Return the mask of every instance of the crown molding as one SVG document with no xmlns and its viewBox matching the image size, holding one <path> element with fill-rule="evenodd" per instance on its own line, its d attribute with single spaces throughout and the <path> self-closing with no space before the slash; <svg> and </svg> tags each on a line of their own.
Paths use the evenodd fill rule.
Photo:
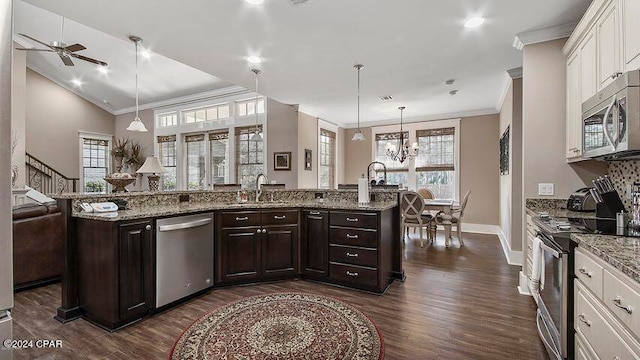
<svg viewBox="0 0 640 360">
<path fill-rule="evenodd" d="M 577 23 L 570 23 L 568 24 L 560 25 L 527 32 L 520 33 L 515 36 L 512 46 L 519 50 L 523 50 L 524 46 L 559 39 L 569 37 L 576 27 Z"/>
<path fill-rule="evenodd" d="M 498 113 L 500 113 L 504 104 L 507 95 L 513 81 L 512 77 L 508 74 L 508 70 L 504 75 L 503 83 L 501 89 L 495 108 Z"/>
<path fill-rule="evenodd" d="M 317 110 L 301 104 L 298 107 L 298 111 L 310 116 L 314 117 L 327 121 L 327 116 L 326 116 L 321 112 Z M 330 123 L 334 123 L 336 122 L 332 122 Z"/>
<path fill-rule="evenodd" d="M 403 123 L 407 124 L 419 122 L 432 121 L 478 116 L 489 115 L 494 115 L 500 113 L 494 108 L 486 108 L 488 109 L 483 109 L 459 112 L 421 116 L 403 118 Z M 395 125 L 399 124 L 399 119 L 396 118 L 392 119 L 366 122 L 360 121 L 360 128 L 367 127 L 390 125 Z M 341 127 L 346 129 L 351 128 L 356 128 L 358 123 L 348 123 L 341 126 Z"/>
<path fill-rule="evenodd" d="M 569 55 L 578 45 L 587 34 L 601 14 L 605 11 L 606 7 L 611 2 L 608 0 L 593 0 L 583 16 L 576 26 L 573 32 L 565 44 L 562 50 L 565 55 Z"/>
<path fill-rule="evenodd" d="M 522 78 L 523 76 L 523 68 L 521 67 L 517 67 L 519 68 L 515 68 L 507 70 L 508 75 L 513 79 L 513 80 Z"/>
</svg>

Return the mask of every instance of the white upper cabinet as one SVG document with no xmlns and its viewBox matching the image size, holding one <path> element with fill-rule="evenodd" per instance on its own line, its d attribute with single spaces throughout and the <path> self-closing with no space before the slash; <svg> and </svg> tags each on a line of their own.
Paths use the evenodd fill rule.
<svg viewBox="0 0 640 360">
<path fill-rule="evenodd" d="M 581 52 L 577 50 L 570 55 L 567 64 L 567 99 L 566 114 L 567 118 L 566 125 L 566 157 L 569 161 L 580 160 L 582 153 L 582 144 L 581 95 L 580 91 L 582 78 L 581 61 Z"/>
<path fill-rule="evenodd" d="M 621 74 L 623 67 L 620 60 L 621 59 L 620 52 L 621 48 L 620 43 L 620 31 L 618 17 L 618 1 L 611 1 L 596 23 L 597 39 L 597 62 L 599 89 L 603 88 L 614 80 L 617 76 Z"/>
<path fill-rule="evenodd" d="M 595 30 L 591 30 L 586 36 L 579 46 L 580 60 L 581 64 L 580 68 L 581 80 L 578 84 L 581 88 L 575 89 L 576 93 L 580 94 L 580 117 L 581 115 L 581 104 L 595 94 L 598 89 L 598 84 L 596 66 L 597 68 L 597 55 Z"/>
<path fill-rule="evenodd" d="M 621 0 L 622 5 L 621 12 L 623 35 L 623 49 L 625 66 L 623 70 L 628 71 L 635 70 L 640 68 L 640 0 Z"/>
</svg>

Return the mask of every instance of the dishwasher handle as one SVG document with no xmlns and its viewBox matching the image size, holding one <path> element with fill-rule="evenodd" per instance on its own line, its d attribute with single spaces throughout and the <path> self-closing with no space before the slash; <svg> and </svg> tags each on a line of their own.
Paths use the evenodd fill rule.
<svg viewBox="0 0 640 360">
<path fill-rule="evenodd" d="M 206 225 L 212 222 L 212 219 L 208 218 L 204 219 L 202 219 L 190 222 L 181 223 L 168 225 L 162 225 L 157 228 L 161 232 L 172 231 L 192 228 L 199 227 L 205 225 Z"/>
</svg>

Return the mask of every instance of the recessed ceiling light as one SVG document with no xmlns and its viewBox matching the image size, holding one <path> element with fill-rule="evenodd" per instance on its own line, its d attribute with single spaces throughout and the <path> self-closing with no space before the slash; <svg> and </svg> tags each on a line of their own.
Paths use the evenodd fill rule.
<svg viewBox="0 0 640 360">
<path fill-rule="evenodd" d="M 384 101 L 388 101 L 393 100 L 393 96 L 390 95 L 387 95 L 379 97 L 379 100 Z"/>
<path fill-rule="evenodd" d="M 249 56 L 247 59 L 248 62 L 254 64 L 260 64 L 262 60 L 261 59 L 260 57 L 256 56 Z"/>
<path fill-rule="evenodd" d="M 253 5 L 259 5 L 263 3 L 265 1 L 263 0 L 244 0 L 247 2 Z"/>
<path fill-rule="evenodd" d="M 141 50 L 140 54 L 142 54 L 140 55 L 146 59 L 150 59 L 151 55 L 151 53 L 147 50 Z"/>
<path fill-rule="evenodd" d="M 445 81 L 445 85 L 449 86 L 453 84 L 456 81 L 453 79 L 448 79 L 450 80 Z"/>
<path fill-rule="evenodd" d="M 83 85 L 81 84 L 83 84 L 81 80 L 77 79 L 72 79 L 71 81 L 74 86 L 79 87 Z"/>
<path fill-rule="evenodd" d="M 483 17 L 472 17 L 474 18 L 470 18 L 465 22 L 464 26 L 467 28 L 474 28 L 479 26 L 483 24 L 485 20 Z"/>
<path fill-rule="evenodd" d="M 98 66 L 97 69 L 101 74 L 106 75 L 108 72 L 108 70 L 106 66 Z"/>
<path fill-rule="evenodd" d="M 458 92 L 458 90 L 451 90 L 449 93 L 449 95 L 453 96 L 457 94 Z"/>
</svg>

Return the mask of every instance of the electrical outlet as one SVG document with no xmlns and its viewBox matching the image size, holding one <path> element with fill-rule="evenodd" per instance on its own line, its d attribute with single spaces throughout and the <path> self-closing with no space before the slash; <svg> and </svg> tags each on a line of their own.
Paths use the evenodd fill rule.
<svg viewBox="0 0 640 360">
<path fill-rule="evenodd" d="M 538 186 L 538 195 L 547 196 L 553 196 L 554 194 L 554 184 L 552 183 L 539 183 Z"/>
</svg>

